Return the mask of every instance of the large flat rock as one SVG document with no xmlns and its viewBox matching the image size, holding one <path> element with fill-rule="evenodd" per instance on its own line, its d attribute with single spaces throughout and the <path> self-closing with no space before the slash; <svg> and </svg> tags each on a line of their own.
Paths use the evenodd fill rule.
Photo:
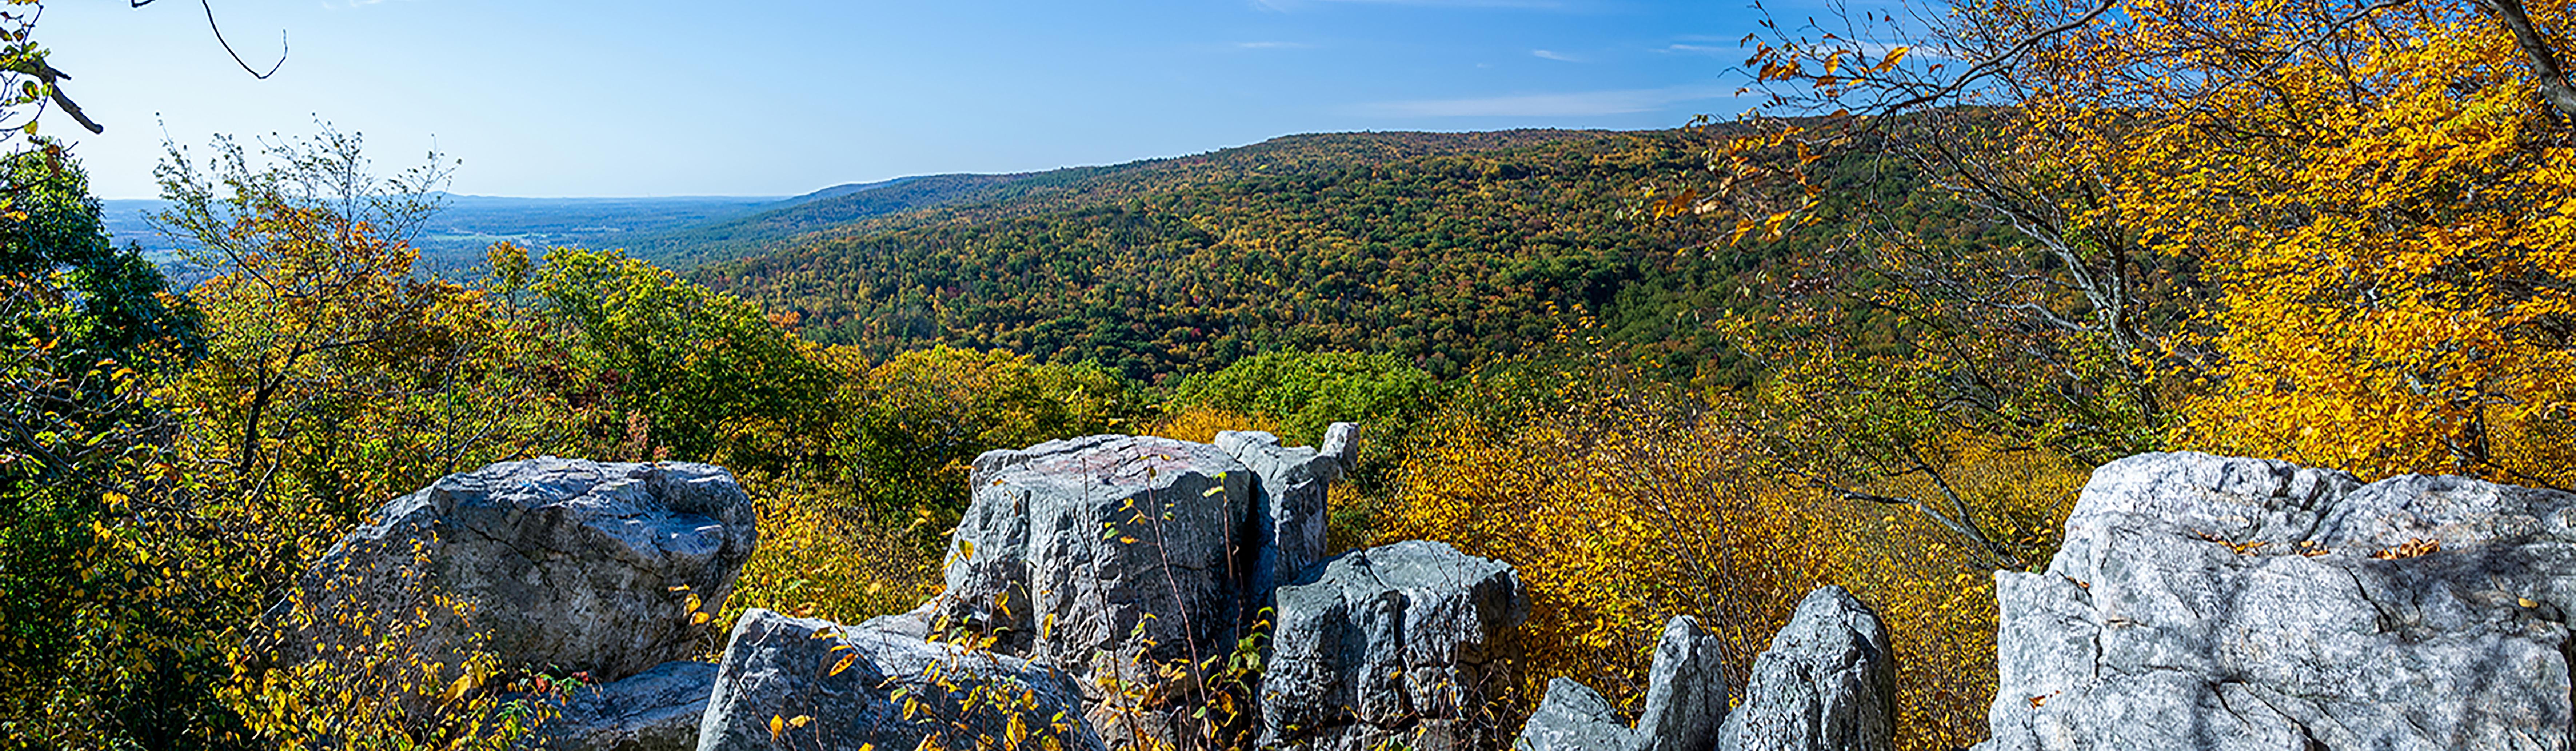
<svg viewBox="0 0 2576 751">
<path fill-rule="evenodd" d="M 405 632 L 423 655 L 451 659 L 475 632 L 504 665 L 556 672 L 582 671 L 611 682 L 690 655 L 708 632 L 699 614 L 717 612 L 756 544 L 756 511 L 733 477 L 719 466 L 678 463 L 604 463 L 547 457 L 499 464 L 442 478 L 427 488 L 387 503 L 298 580 L 292 597 L 269 612 L 275 658 L 286 663 L 333 653 L 329 647 L 364 645 L 372 634 Z M 403 630 L 392 627 L 438 597 L 462 604 L 460 608 L 430 608 L 428 621 Z"/>
</svg>

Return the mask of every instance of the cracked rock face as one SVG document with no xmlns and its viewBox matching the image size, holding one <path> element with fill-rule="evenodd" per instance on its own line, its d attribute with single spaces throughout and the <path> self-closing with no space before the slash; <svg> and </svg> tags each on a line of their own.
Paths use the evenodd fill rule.
<svg viewBox="0 0 2576 751">
<path fill-rule="evenodd" d="M 1200 660 L 1234 643 L 1240 624 L 1250 552 L 1237 542 L 1248 524 L 1254 474 L 1214 446 L 1154 437 L 1094 436 L 1046 443 L 1028 449 L 986 452 L 973 465 L 974 496 L 950 544 L 944 594 L 913 620 L 946 622 L 996 637 L 996 651 L 1050 664 L 1085 679 L 1151 680 L 1143 665 Z"/>
<path fill-rule="evenodd" d="M 428 488 L 387 503 L 297 581 L 297 598 L 270 610 L 271 625 L 294 625 L 294 603 L 300 600 L 319 624 L 277 634 L 274 654 L 283 662 L 302 661 L 336 644 L 364 644 L 354 633 L 330 625 L 336 612 L 375 621 L 374 633 L 387 633 L 435 593 L 470 604 L 464 620 L 435 608 L 407 639 L 432 656 L 451 659 L 464 644 L 461 634 L 479 630 L 490 638 L 483 646 L 507 664 L 559 672 L 588 671 L 595 681 L 612 682 L 690 655 L 708 629 L 692 616 L 717 612 L 756 543 L 754 508 L 728 471 L 711 465 L 604 463 L 548 457 L 493 465 L 440 479 Z"/>
<path fill-rule="evenodd" d="M 1353 465 L 1357 457 L 1358 426 L 1347 422 L 1329 425 L 1320 447 L 1283 447 L 1272 433 L 1253 431 L 1224 431 L 1215 436 L 1214 445 L 1249 468 L 1261 481 L 1254 486 L 1252 537 L 1258 550 L 1252 565 L 1250 588 L 1258 595 L 1248 601 L 1254 610 L 1269 603 L 1266 594 L 1323 559 L 1327 549 L 1328 495 L 1330 485 Z"/>
<path fill-rule="evenodd" d="M 1077 689 L 1068 675 L 1016 658 L 816 619 L 795 618 L 753 607 L 738 620 L 716 675 L 697 734 L 701 751 L 867 750 L 1012 748 L 1102 751 L 1102 743 L 1083 720 Z"/>
<path fill-rule="evenodd" d="M 1278 624 L 1261 690 L 1263 746 L 1357 751 L 1395 742 L 1424 751 L 1490 747 L 1498 723 L 1478 710 L 1512 682 L 1507 666 L 1508 637 L 1529 615 L 1530 602 L 1514 571 L 1507 564 L 1463 554 L 1442 542 L 1410 541 L 1344 554 L 1276 591 Z"/>
<path fill-rule="evenodd" d="M 2079 749 L 2564 749 L 2570 746 L 2571 687 L 2565 614 L 2576 605 L 2576 495 L 2447 477 L 2403 476 L 2363 486 L 2347 475 L 2270 461 L 2187 454 L 2147 454 L 2098 468 L 2067 524 L 2064 545 L 2044 573 L 1999 572 L 1999 691 L 1989 715 L 1992 751 Z"/>
<path fill-rule="evenodd" d="M 1839 586 L 1828 586 L 1812 591 L 1753 664 L 1741 705 L 1725 716 L 1716 747 L 1725 751 L 1884 751 L 1892 748 L 1895 708 L 1894 658 L 1885 629 L 1875 614 Z"/>
<path fill-rule="evenodd" d="M 1701 629 L 1694 617 L 1684 615 L 1671 618 L 1659 638 L 1649 674 L 1649 687 L 1635 730 L 1635 747 L 1641 751 L 1706 751 L 1716 746 L 1718 733 L 1729 712 L 1722 639 Z"/>
</svg>

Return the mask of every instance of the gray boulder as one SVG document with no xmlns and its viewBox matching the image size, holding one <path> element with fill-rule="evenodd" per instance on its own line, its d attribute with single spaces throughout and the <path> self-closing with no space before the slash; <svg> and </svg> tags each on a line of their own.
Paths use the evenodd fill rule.
<svg viewBox="0 0 2576 751">
<path fill-rule="evenodd" d="M 1328 495 L 1330 485 L 1356 462 L 1359 428 L 1350 422 L 1330 424 L 1319 448 L 1284 447 L 1268 432 L 1228 431 L 1217 434 L 1213 444 L 1251 470 L 1258 478 L 1252 499 L 1253 521 L 1249 536 L 1257 551 L 1251 574 L 1248 617 L 1269 604 L 1269 594 L 1280 584 L 1322 561 L 1327 550 Z"/>
<path fill-rule="evenodd" d="M 1633 729 L 1620 721 L 1606 701 L 1590 689 L 1568 678 L 1554 678 L 1543 701 L 1512 746 L 1530 751 L 1708 751 L 1716 747 L 1718 734 L 1728 711 L 1722 640 L 1701 630 L 1694 617 L 1677 616 L 1669 620 L 1659 639 L 1649 674 L 1649 687 L 1638 723 Z"/>
<path fill-rule="evenodd" d="M 1713 634 L 1705 633 L 1691 616 L 1677 616 L 1669 620 L 1660 637 L 1650 669 L 1648 690 L 1637 725 L 1635 747 L 1640 751 L 1707 751 L 1714 747 L 1729 710 L 1722 639 Z"/>
<path fill-rule="evenodd" d="M 1788 625 L 1775 635 L 1768 650 L 1755 660 L 1740 706 L 1725 717 L 1716 746 L 1723 751 L 1883 751 L 1892 748 L 1894 720 L 1894 669 L 1888 637 L 1877 616 L 1840 587 L 1829 586 L 1813 591 L 1801 603 Z"/>
<path fill-rule="evenodd" d="M 911 618 L 994 636 L 997 652 L 1051 664 L 1088 682 L 1151 680 L 1151 667 L 1204 658 L 1233 643 L 1238 634 L 1251 552 L 1244 543 L 1255 474 L 1214 446 L 1153 437 L 1094 436 L 1046 443 L 1024 450 L 987 452 L 976 459 L 971 477 L 975 494 L 950 543 L 944 593 Z M 875 626 L 892 634 L 913 630 L 890 619 Z"/>
<path fill-rule="evenodd" d="M 619 681 L 573 691 L 557 715 L 542 726 L 545 749 L 597 751 L 692 751 L 698 747 L 698 731 L 719 669 L 716 663 L 673 661 Z"/>
<path fill-rule="evenodd" d="M 373 634 L 406 633 L 408 642 L 432 658 L 451 661 L 468 646 L 493 652 L 505 665 L 561 672 L 586 671 L 601 681 L 615 681 L 694 653 L 709 631 L 697 614 L 718 612 L 756 541 L 754 508 L 729 472 L 710 465 L 604 463 L 548 457 L 493 465 L 440 479 L 428 488 L 387 503 L 297 580 L 294 594 L 269 612 L 268 655 L 286 664 L 366 644 Z M 461 611 L 430 608 L 425 621 L 416 614 L 436 594 L 467 604 Z M 479 646 L 466 635 L 483 634 Z"/>
<path fill-rule="evenodd" d="M 734 627 L 697 734 L 700 751 L 914 749 L 928 739 L 941 748 L 1047 748 L 1050 741 L 1065 751 L 1102 751 L 1100 740 L 1084 722 L 1077 688 L 1066 674 L 1016 658 L 813 619 L 794 618 L 758 608 L 747 611 Z"/>
<path fill-rule="evenodd" d="M 2187 454 L 2149 454 L 2097 468 L 2067 523 L 2064 544 L 2044 573 L 1997 573 L 1999 691 L 1989 713 L 1989 751 L 2060 749 L 2568 749 L 2571 688 L 2565 615 L 2576 606 L 2576 495 L 2447 477 L 2403 476 L 2363 486 L 2348 475 L 2270 461 Z"/>
<path fill-rule="evenodd" d="M 1511 634 L 1528 616 L 1530 601 L 1509 565 L 1466 555 L 1440 542 L 1409 541 L 1341 555 L 1277 591 L 1278 622 L 1261 694 L 1264 746 L 1358 751 L 1395 740 L 1420 751 L 1488 747 L 1498 724 L 1481 709 L 1512 682 L 1508 661 Z"/>
<path fill-rule="evenodd" d="M 1634 733 L 1615 713 L 1607 701 L 1591 689 L 1569 678 L 1560 677 L 1551 680 L 1545 696 L 1512 745 L 1513 751 L 1628 751 L 1634 742 Z"/>
</svg>

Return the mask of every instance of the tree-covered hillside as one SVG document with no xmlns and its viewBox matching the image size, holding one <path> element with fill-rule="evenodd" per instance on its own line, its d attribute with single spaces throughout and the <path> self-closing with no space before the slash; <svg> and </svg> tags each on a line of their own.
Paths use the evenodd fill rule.
<svg viewBox="0 0 2576 751">
<path fill-rule="evenodd" d="M 1057 362 L 1099 361 L 1139 380 L 1215 369 L 1251 354 L 1283 348 L 1395 353 L 1440 376 L 1547 339 L 1558 323 L 1580 315 L 1594 316 L 1627 343 L 1644 345 L 1670 377 L 1742 377 L 1697 316 L 1735 305 L 1789 244 L 1735 248 L 1707 244 L 1621 216 L 1639 187 L 1696 171 L 1704 160 L 1686 132 L 1525 131 L 1469 134 L 1337 134 L 1298 136 L 1202 156 L 1054 173 L 1009 185 L 1003 199 L 859 222 L 763 256 L 698 269 L 699 279 L 796 317 L 809 334 L 826 342 L 860 344 L 875 357 L 934 343 L 1009 350 Z"/>
</svg>

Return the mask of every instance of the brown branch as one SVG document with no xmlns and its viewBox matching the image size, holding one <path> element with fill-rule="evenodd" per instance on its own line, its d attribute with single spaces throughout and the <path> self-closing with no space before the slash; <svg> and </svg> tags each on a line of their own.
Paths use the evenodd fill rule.
<svg viewBox="0 0 2576 751">
<path fill-rule="evenodd" d="M 103 127 L 86 116 L 80 107 L 64 94 L 57 82 L 71 77 L 46 63 L 40 55 L 15 62 L 5 68 L 9 71 L 33 76 L 43 83 L 48 96 L 52 102 L 74 118 L 80 125 L 94 133 L 103 133 Z"/>
<path fill-rule="evenodd" d="M 211 0 L 201 0 L 201 5 L 206 15 L 210 30 L 225 50 L 240 67 L 255 78 L 264 80 L 272 76 L 280 69 L 288 54 L 288 47 L 284 31 L 281 31 L 281 52 L 277 61 L 267 72 L 261 72 L 246 62 L 224 37 L 211 7 Z M 154 0 L 130 0 L 130 7 L 138 8 L 151 4 Z"/>
</svg>

